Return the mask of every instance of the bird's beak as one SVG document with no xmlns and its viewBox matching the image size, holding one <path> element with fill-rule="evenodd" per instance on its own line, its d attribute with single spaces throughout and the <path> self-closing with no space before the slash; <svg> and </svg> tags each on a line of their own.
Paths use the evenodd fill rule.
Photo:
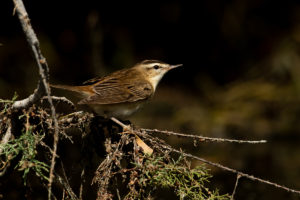
<svg viewBox="0 0 300 200">
<path fill-rule="evenodd" d="M 170 65 L 169 70 L 179 67 L 180 67 L 184 64 L 179 64 L 175 65 Z"/>
</svg>

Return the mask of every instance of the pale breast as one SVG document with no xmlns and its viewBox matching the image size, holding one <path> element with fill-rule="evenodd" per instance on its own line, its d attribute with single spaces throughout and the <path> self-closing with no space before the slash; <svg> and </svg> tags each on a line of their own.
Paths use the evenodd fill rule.
<svg viewBox="0 0 300 200">
<path fill-rule="evenodd" d="M 144 102 L 139 102 L 141 103 L 120 104 L 108 105 L 103 105 L 91 104 L 89 105 L 97 115 L 103 115 L 107 117 L 122 117 L 120 118 L 126 117 L 132 114 L 138 110 L 140 108 L 143 103 Z"/>
</svg>

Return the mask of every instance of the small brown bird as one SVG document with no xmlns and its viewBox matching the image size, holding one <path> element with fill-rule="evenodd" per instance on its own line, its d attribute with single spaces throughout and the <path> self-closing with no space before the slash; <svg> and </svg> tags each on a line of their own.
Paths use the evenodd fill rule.
<svg viewBox="0 0 300 200">
<path fill-rule="evenodd" d="M 129 115 L 136 111 L 140 106 L 151 98 L 154 94 L 158 84 L 166 72 L 177 67 L 182 66 L 182 64 L 172 65 L 156 60 L 144 60 L 130 68 L 117 71 L 105 77 L 92 79 L 84 82 L 82 86 L 52 85 L 51 87 L 63 89 L 78 93 L 82 98 L 77 104 L 85 104 L 91 107 L 95 113 L 109 117 L 124 117 Z"/>
</svg>

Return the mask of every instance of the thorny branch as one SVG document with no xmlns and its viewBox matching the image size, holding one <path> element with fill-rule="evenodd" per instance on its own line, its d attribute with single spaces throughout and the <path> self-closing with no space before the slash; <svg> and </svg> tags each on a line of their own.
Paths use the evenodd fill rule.
<svg viewBox="0 0 300 200">
<path fill-rule="evenodd" d="M 260 182 L 285 190 L 289 192 L 295 193 L 300 195 L 300 191 L 298 190 L 292 189 L 282 185 L 266 180 L 253 176 L 228 167 L 220 164 L 218 163 L 212 162 L 207 160 L 193 155 L 188 153 L 185 153 L 172 147 L 167 144 L 165 144 L 158 142 L 158 145 L 162 148 L 171 152 L 173 152 L 181 154 L 184 156 L 197 160 L 210 165 L 221 169 L 238 175 L 241 177 L 243 177 L 247 178 L 251 180 Z M 133 133 L 142 137 L 147 135 L 144 129 L 131 129 L 131 130 Z M 122 122 L 118 121 L 118 124 L 122 124 Z M 124 123 L 122 126 L 126 127 L 126 125 Z"/>
<path fill-rule="evenodd" d="M 186 134 L 182 133 L 178 133 L 170 131 L 161 130 L 155 129 L 146 129 L 142 128 L 141 131 L 144 131 L 148 133 L 160 133 L 168 135 L 172 135 L 180 137 L 184 137 L 196 139 L 200 140 L 201 142 L 204 141 L 221 142 L 239 143 L 245 143 L 254 144 L 265 143 L 268 141 L 264 140 L 238 140 L 234 139 L 216 138 L 208 137 L 196 135 Z"/>
<path fill-rule="evenodd" d="M 50 94 L 49 81 L 49 69 L 46 60 L 42 54 L 40 48 L 39 42 L 35 33 L 31 25 L 30 20 L 22 0 L 13 0 L 15 6 L 14 10 L 17 14 L 24 32 L 26 36 L 27 41 L 31 48 L 33 53 L 39 69 L 40 79 L 38 86 L 34 93 L 29 96 L 28 98 L 15 102 L 12 107 L 15 109 L 19 110 L 27 107 L 38 101 L 46 93 L 51 110 L 51 114 L 54 125 L 54 132 L 53 151 L 52 155 L 50 171 L 49 175 L 48 194 L 48 199 L 51 200 L 51 190 L 54 174 L 55 161 L 59 136 L 58 135 L 59 132 L 58 127 L 58 123 L 56 118 L 56 114 Z"/>
<path fill-rule="evenodd" d="M 182 152 L 167 145 L 164 145 L 164 148 L 169 151 L 179 153 L 187 157 L 192 158 L 196 160 L 198 160 L 202 162 L 210 165 L 235 174 L 239 174 L 242 177 L 244 177 L 254 181 L 262 182 L 263 183 L 274 186 L 281 189 L 285 190 L 289 192 L 295 193 L 299 195 L 300 195 L 300 191 L 298 190 L 292 189 L 282 185 L 266 180 L 253 176 L 228 167 L 220 164 L 219 163 L 215 163 L 199 157 L 195 156 L 191 154 Z"/>
</svg>

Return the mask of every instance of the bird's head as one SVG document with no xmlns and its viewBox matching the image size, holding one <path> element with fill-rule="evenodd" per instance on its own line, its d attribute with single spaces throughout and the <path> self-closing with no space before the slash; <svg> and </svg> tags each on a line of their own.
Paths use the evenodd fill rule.
<svg viewBox="0 0 300 200">
<path fill-rule="evenodd" d="M 182 64 L 172 65 L 165 63 L 161 61 L 155 60 L 144 60 L 136 65 L 135 67 L 143 73 L 145 77 L 152 85 L 155 90 L 160 80 L 161 80 L 165 73 L 172 69 L 182 66 Z"/>
</svg>

